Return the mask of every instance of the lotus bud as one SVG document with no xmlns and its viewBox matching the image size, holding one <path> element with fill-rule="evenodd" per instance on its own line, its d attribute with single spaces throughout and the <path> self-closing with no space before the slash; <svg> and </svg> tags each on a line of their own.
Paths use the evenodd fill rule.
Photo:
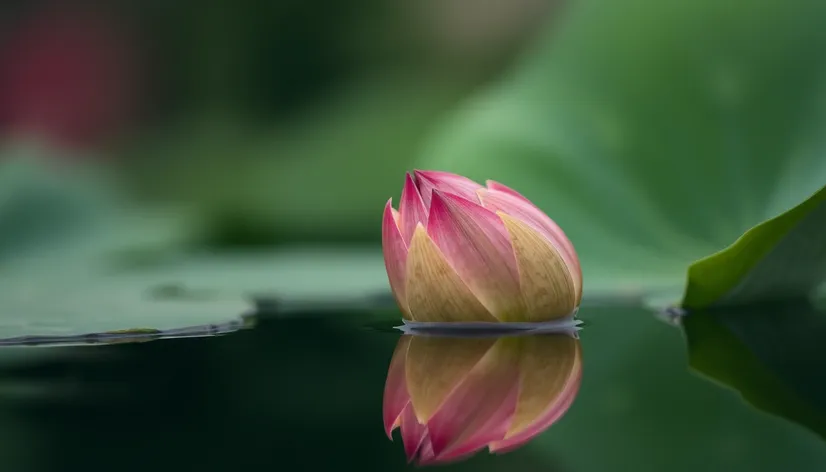
<svg viewBox="0 0 826 472">
<path fill-rule="evenodd" d="M 490 181 L 484 186 L 459 175 L 436 171 L 415 171 L 414 175 L 406 174 L 398 211 L 392 207 L 392 198 L 385 205 L 382 229 L 384 259 L 391 289 L 405 319 L 417 322 L 543 322 L 571 316 L 579 305 L 582 294 L 582 273 L 577 255 L 572 244 L 556 223 L 521 194 L 499 183 Z"/>
<path fill-rule="evenodd" d="M 582 368 L 580 341 L 566 333 L 515 337 L 459 338 L 420 336 L 401 336 L 390 364 L 384 391 L 383 416 L 385 432 L 392 441 L 392 432 L 399 427 L 407 459 L 423 465 L 451 462 L 466 458 L 487 447 L 491 453 L 504 453 L 521 447 L 558 421 L 570 407 L 579 390 Z"/>
</svg>

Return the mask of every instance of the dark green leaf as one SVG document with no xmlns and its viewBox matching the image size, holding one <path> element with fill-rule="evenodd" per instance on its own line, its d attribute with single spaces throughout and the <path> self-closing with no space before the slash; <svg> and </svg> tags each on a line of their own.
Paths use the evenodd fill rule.
<svg viewBox="0 0 826 472">
<path fill-rule="evenodd" d="M 689 309 L 696 309 L 716 305 L 741 305 L 774 299 L 806 297 L 826 279 L 826 186 L 804 202 L 784 214 L 760 224 L 748 231 L 731 246 L 691 265 L 688 274 L 688 284 L 682 306 Z"/>
<path fill-rule="evenodd" d="M 823 348 L 823 341 L 826 337 L 826 313 L 807 302 L 769 304 L 747 309 L 721 308 L 690 313 L 683 318 L 683 324 L 688 343 L 690 365 L 701 373 L 740 392 L 745 400 L 763 411 L 789 419 L 803 425 L 826 439 L 826 382 L 821 374 L 826 368 L 826 352 Z"/>
</svg>

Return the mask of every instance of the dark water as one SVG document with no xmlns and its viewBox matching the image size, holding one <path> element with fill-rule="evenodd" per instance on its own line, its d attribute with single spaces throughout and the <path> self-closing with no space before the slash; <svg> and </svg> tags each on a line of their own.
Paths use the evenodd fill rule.
<svg viewBox="0 0 826 472">
<path fill-rule="evenodd" d="M 28 362 L 7 362 L 0 365 L 0 456 L 4 470 L 332 470 L 391 471 L 409 468 L 398 432 L 391 443 L 385 435 L 382 420 L 382 401 L 389 364 L 400 335 L 387 327 L 393 326 L 358 314 L 304 313 L 288 319 L 262 321 L 255 328 L 220 337 L 155 341 L 139 344 L 69 348 L 30 348 L 22 353 L 3 351 L 16 357 L 36 349 L 38 355 Z M 814 435 L 791 423 L 759 413 L 741 402 L 736 394 L 688 372 L 682 332 L 638 309 L 594 309 L 579 312 L 588 325 L 580 333 L 584 367 L 581 388 L 572 406 L 559 421 L 520 450 L 497 456 L 483 451 L 468 460 L 440 468 L 471 471 L 738 470 L 826 470 L 826 449 Z"/>
</svg>

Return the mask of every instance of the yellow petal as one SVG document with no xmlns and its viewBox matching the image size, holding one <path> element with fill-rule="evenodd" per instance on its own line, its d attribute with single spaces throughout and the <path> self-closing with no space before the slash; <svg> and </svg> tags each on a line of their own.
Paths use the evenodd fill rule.
<svg viewBox="0 0 826 472">
<path fill-rule="evenodd" d="M 459 277 L 427 234 L 423 226 L 419 225 L 415 230 L 408 253 L 406 294 L 409 310 L 413 320 L 424 322 L 494 322 L 498 321 L 480 302 Z"/>
<path fill-rule="evenodd" d="M 516 411 L 506 438 L 517 434 L 541 418 L 546 411 L 555 403 L 564 391 L 581 360 L 580 340 L 564 334 L 528 336 L 521 338 L 523 344 L 519 363 L 520 377 L 520 392 Z"/>
<path fill-rule="evenodd" d="M 469 373 L 496 342 L 496 338 L 449 338 L 413 336 L 408 347 L 406 362 L 406 379 L 408 392 L 416 415 L 420 423 L 425 424 L 439 408 L 454 389 Z"/>
<path fill-rule="evenodd" d="M 510 235 L 519 270 L 520 287 L 527 307 L 527 312 L 524 321 L 540 322 L 569 316 L 577 306 L 577 290 L 570 272 L 561 255 L 546 238 L 523 222 L 502 212 L 497 212 Z"/>
</svg>

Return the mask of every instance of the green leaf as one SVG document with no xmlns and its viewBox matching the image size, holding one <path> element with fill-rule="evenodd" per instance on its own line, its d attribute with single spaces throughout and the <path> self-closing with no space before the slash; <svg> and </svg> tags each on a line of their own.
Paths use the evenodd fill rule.
<svg viewBox="0 0 826 472">
<path fill-rule="evenodd" d="M 388 292 L 381 253 L 373 248 L 355 249 L 307 247 L 261 252 L 214 252 L 194 250 L 188 243 L 197 238 L 198 225 L 184 212 L 133 208 L 106 185 L 104 176 L 78 167 L 57 171 L 44 161 L 55 158 L 29 151 L 8 153 L 0 163 L 0 239 L 0 345 L 82 344 L 139 341 L 162 337 L 203 336 L 235 331 L 245 324 L 241 316 L 251 312 L 257 299 L 278 301 L 280 311 L 311 302 L 359 303 L 375 294 Z"/>
<path fill-rule="evenodd" d="M 98 171 L 78 165 L 57 170 L 56 161 L 62 157 L 48 151 L 31 147 L 6 149 L 0 162 L 0 279 L 0 345 L 95 341 L 104 339 L 121 340 L 196 325 L 218 325 L 236 319 L 246 305 L 243 301 L 161 300 L 147 295 L 145 286 L 123 275 L 116 265 L 125 261 L 124 256 L 141 252 L 146 257 L 156 256 L 184 241 L 187 226 L 180 214 L 169 215 L 142 211 L 127 206 Z M 104 334 L 115 330 L 128 332 Z"/>
<path fill-rule="evenodd" d="M 361 304 L 393 307 L 392 302 L 372 298 L 387 293 L 387 284 L 380 252 L 334 248 L 306 247 L 264 252 L 234 253 L 173 253 L 157 261 L 125 266 L 108 258 L 75 260 L 67 258 L 55 266 L 53 260 L 16 266 L 14 270 L 0 272 L 0 344 L 20 344 L 110 342 L 158 337 L 210 335 L 239 329 L 242 325 L 241 315 L 252 313 L 256 300 L 277 302 L 280 314 L 311 304 L 322 307 L 336 303 L 339 307 Z"/>
<path fill-rule="evenodd" d="M 688 284 L 682 306 L 689 309 L 697 309 L 715 305 L 736 305 L 774 299 L 789 299 L 806 297 L 826 279 L 826 186 L 801 204 L 781 215 L 758 225 L 748 231 L 731 246 L 691 265 L 688 272 Z"/>
<path fill-rule="evenodd" d="M 721 308 L 693 312 L 685 316 L 682 321 L 689 348 L 689 360 L 691 367 L 714 380 L 739 391 L 744 399 L 760 410 L 792 420 L 810 429 L 826 440 L 826 387 L 821 374 L 826 368 L 826 356 L 821 346 L 826 333 L 826 313 L 807 302 L 793 304 L 785 303 L 766 304 L 749 309 Z"/>
<path fill-rule="evenodd" d="M 426 149 L 418 166 L 458 172 L 479 180 L 494 179 L 519 190 L 554 218 L 573 241 L 583 265 L 586 298 L 631 294 L 679 299 L 685 285 L 686 269 L 693 262 L 722 250 L 751 227 L 791 209 L 822 187 L 826 177 L 826 143 L 821 131 L 826 124 L 826 88 L 823 80 L 826 69 L 826 3 L 773 0 L 766 2 L 701 0 L 694 2 L 633 0 L 622 2 L 602 0 L 572 4 L 556 30 L 543 37 L 508 78 L 465 106 Z"/>
</svg>

